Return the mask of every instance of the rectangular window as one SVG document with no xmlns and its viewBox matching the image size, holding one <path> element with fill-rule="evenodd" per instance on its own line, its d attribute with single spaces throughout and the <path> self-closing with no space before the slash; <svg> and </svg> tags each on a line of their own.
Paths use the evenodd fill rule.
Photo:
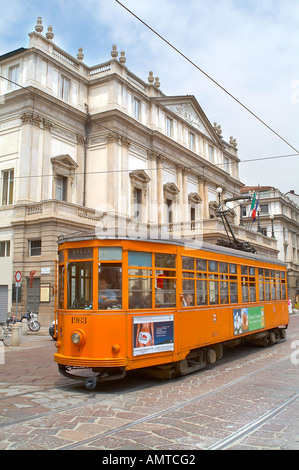
<svg viewBox="0 0 299 470">
<path fill-rule="evenodd" d="M 166 223 L 170 225 L 173 223 L 173 201 L 170 199 L 166 199 Z"/>
<path fill-rule="evenodd" d="M 228 157 L 224 157 L 224 171 L 228 172 L 229 174 L 230 170 L 230 161 Z"/>
<path fill-rule="evenodd" d="M 99 260 L 104 261 L 108 261 L 106 260 L 113 261 L 121 261 L 122 259 L 122 248 L 120 247 L 100 247 L 99 250 Z"/>
<path fill-rule="evenodd" d="M 56 199 L 63 201 L 67 201 L 67 192 L 68 178 L 63 176 L 57 176 L 56 179 Z"/>
<path fill-rule="evenodd" d="M 133 115 L 134 119 L 139 120 L 140 120 L 141 116 L 141 101 L 136 98 L 134 98 L 133 103 Z"/>
<path fill-rule="evenodd" d="M 9 67 L 9 70 L 8 77 L 10 81 L 8 87 L 9 90 L 13 90 L 17 88 L 18 87 L 19 79 L 19 65 L 17 65 Z"/>
<path fill-rule="evenodd" d="M 208 292 L 207 269 L 207 260 L 203 259 L 196 259 L 196 279 L 197 277 L 196 284 L 196 305 L 208 305 Z"/>
<path fill-rule="evenodd" d="M 58 300 L 58 308 L 62 309 L 63 307 L 64 309 L 64 279 L 65 267 L 62 265 L 60 265 L 59 268 L 59 277 Z"/>
<path fill-rule="evenodd" d="M 285 300 L 286 296 L 285 273 L 280 271 L 276 271 L 267 269 L 259 268 L 259 301 L 281 300 Z"/>
<path fill-rule="evenodd" d="M 140 221 L 142 220 L 142 189 L 138 188 L 134 188 L 133 193 L 133 216 L 135 220 Z"/>
<path fill-rule="evenodd" d="M 2 205 L 4 206 L 13 204 L 13 199 L 14 179 L 14 170 L 13 169 L 9 170 L 2 171 Z"/>
<path fill-rule="evenodd" d="M 122 264 L 118 263 L 106 262 L 99 262 L 98 273 L 98 306 L 99 310 L 114 309 L 118 309 L 122 308 Z"/>
<path fill-rule="evenodd" d="M 194 258 L 182 256 L 182 262 L 183 274 L 182 272 L 183 280 L 183 306 L 195 306 L 195 274 L 194 270 L 195 270 L 194 262 L 195 262 Z"/>
<path fill-rule="evenodd" d="M 176 272 L 175 268 L 176 264 L 176 259 L 174 254 L 165 254 L 155 253 L 155 307 L 158 308 L 176 307 Z"/>
<path fill-rule="evenodd" d="M 152 280 L 150 276 L 151 270 L 130 270 L 129 285 L 129 309 L 139 309 L 152 308 Z M 145 274 L 145 276 L 141 277 L 141 274 Z M 132 272 L 136 275 L 133 277 Z"/>
<path fill-rule="evenodd" d="M 195 207 L 191 207 L 190 210 L 190 216 L 191 226 L 191 230 L 195 230 L 195 224 L 196 212 Z"/>
<path fill-rule="evenodd" d="M 238 303 L 237 265 L 211 260 L 196 259 L 196 305 L 208 305 Z"/>
<path fill-rule="evenodd" d="M 128 260 L 129 268 L 128 272 L 129 276 L 129 309 L 137 309 L 152 308 L 152 269 L 148 269 L 152 267 L 152 253 L 130 251 L 128 254 Z"/>
<path fill-rule="evenodd" d="M 195 151 L 195 134 L 191 132 L 189 132 L 189 148 L 191 151 Z"/>
<path fill-rule="evenodd" d="M 260 204 L 259 206 L 260 208 L 260 212 L 263 213 L 269 213 L 269 208 L 268 204 Z"/>
<path fill-rule="evenodd" d="M 255 302 L 256 300 L 256 296 L 255 275 L 255 268 L 246 266 L 241 266 L 241 276 L 242 298 L 242 302 Z"/>
<path fill-rule="evenodd" d="M 152 253 L 138 252 L 130 251 L 128 255 L 129 265 L 129 266 L 148 267 L 152 267 Z"/>
<path fill-rule="evenodd" d="M 10 241 L 1 241 L 0 244 L 0 257 L 9 257 L 10 255 Z"/>
<path fill-rule="evenodd" d="M 86 262 L 68 263 L 68 290 L 67 309 L 92 309 L 92 262 Z"/>
<path fill-rule="evenodd" d="M 40 239 L 38 240 L 30 240 L 29 243 L 29 256 L 40 256 L 41 254 L 41 241 Z"/>
<path fill-rule="evenodd" d="M 70 79 L 67 78 L 63 76 L 61 76 L 60 85 L 60 97 L 63 99 L 67 101 L 69 100 L 70 92 L 70 83 L 71 83 Z"/>
<path fill-rule="evenodd" d="M 214 163 L 214 149 L 210 144 L 209 146 L 209 161 L 213 163 Z"/>
<path fill-rule="evenodd" d="M 173 129 L 173 123 L 172 119 L 171 119 L 168 117 L 166 117 L 166 134 L 168 137 L 172 137 Z"/>
</svg>

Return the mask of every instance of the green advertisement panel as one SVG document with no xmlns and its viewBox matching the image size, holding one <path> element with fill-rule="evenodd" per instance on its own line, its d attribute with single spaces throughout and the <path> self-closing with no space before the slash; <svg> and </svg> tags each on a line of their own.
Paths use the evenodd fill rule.
<svg viewBox="0 0 299 470">
<path fill-rule="evenodd" d="M 234 336 L 257 330 L 265 328 L 265 322 L 264 307 L 249 307 L 247 308 L 238 308 L 233 310 L 234 332 Z"/>
</svg>

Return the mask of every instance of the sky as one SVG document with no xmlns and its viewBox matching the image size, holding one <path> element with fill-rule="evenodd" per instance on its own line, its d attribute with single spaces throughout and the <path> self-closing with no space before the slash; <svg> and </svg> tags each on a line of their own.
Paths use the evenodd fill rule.
<svg viewBox="0 0 299 470">
<path fill-rule="evenodd" d="M 33 31 L 38 17 L 42 17 L 45 35 L 50 24 L 53 28 L 54 43 L 75 57 L 79 47 L 83 48 L 85 65 L 93 66 L 110 60 L 112 45 L 116 44 L 119 52 L 124 50 L 127 58 L 126 67 L 146 82 L 150 70 L 160 79 L 161 91 L 166 95 L 194 95 L 211 123 L 221 124 L 223 138 L 228 142 L 231 135 L 237 140 L 240 163 L 240 179 L 246 185 L 274 186 L 284 193 L 293 190 L 299 195 L 299 142 L 299 0 L 152 0 L 148 3 L 137 0 L 121 0 L 121 2 L 195 64 L 196 68 L 114 0 L 17 0 L 4 1 L 0 0 L 0 55 L 30 44 L 28 34 Z"/>
</svg>

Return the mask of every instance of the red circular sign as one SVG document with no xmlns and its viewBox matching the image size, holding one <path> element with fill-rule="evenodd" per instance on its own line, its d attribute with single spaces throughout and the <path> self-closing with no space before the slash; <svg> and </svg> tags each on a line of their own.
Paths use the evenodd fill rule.
<svg viewBox="0 0 299 470">
<path fill-rule="evenodd" d="M 17 271 L 15 275 L 15 278 L 16 282 L 20 282 L 22 278 L 22 275 L 20 271 Z"/>
</svg>

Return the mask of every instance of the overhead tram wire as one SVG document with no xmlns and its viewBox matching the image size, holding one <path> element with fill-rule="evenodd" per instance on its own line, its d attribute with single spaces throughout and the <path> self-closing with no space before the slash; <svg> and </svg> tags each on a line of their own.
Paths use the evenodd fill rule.
<svg viewBox="0 0 299 470">
<path fill-rule="evenodd" d="M 292 149 L 297 153 L 299 153 L 299 151 L 263 120 L 260 118 L 252 111 L 239 100 L 234 96 L 225 88 L 221 85 L 194 62 L 172 44 L 160 34 L 139 17 L 127 7 L 118 0 L 114 0 L 128 12 L 164 42 L 198 70 L 229 96 L 248 112 L 256 119 L 261 123 Z"/>
<path fill-rule="evenodd" d="M 239 163 L 254 162 L 288 157 L 299 156 L 299 152 L 292 154 L 288 154 L 276 156 L 261 157 L 244 160 L 240 160 Z M 37 92 L 33 90 L 9 79 L 1 75 L 0 74 L 0 79 L 3 79 L 26 91 L 31 93 L 35 100 Z M 85 173 L 90 175 L 95 174 L 121 173 L 130 172 L 132 169 L 122 169 L 120 170 L 113 170 L 93 171 Z M 106 130 L 115 134 L 120 137 L 126 137 L 115 130 L 107 127 L 100 123 L 96 123 L 96 125 Z M 30 178 L 40 178 L 53 175 L 46 175 L 42 174 L 39 175 L 14 176 L 15 179 Z M 152 149 L 135 141 L 134 143 L 139 145 L 146 150 L 152 150 Z M 220 163 L 214 163 L 213 166 L 222 166 L 226 163 L 222 162 Z M 191 169 L 198 169 L 198 165 L 192 166 L 192 165 L 188 167 Z M 146 171 L 153 171 L 157 170 L 157 168 L 147 168 Z M 83 174 L 83 172 L 76 172 L 77 175 Z M 205 167 L 205 165 L 200 165 L 200 167 Z M 0 181 L 2 178 L 0 175 Z M 209 163 L 207 159 L 207 164 Z"/>
</svg>

